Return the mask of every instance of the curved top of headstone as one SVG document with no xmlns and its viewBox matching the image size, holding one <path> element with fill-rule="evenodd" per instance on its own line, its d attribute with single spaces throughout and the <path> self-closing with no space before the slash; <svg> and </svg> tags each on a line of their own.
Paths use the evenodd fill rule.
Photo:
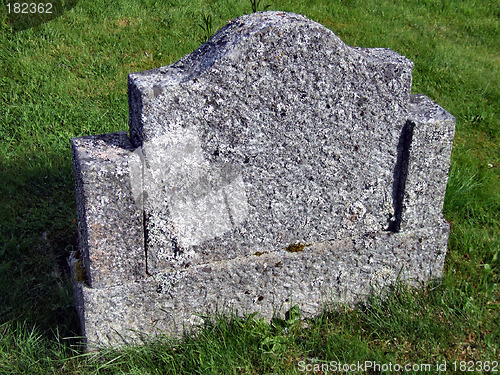
<svg viewBox="0 0 500 375">
<path fill-rule="evenodd" d="M 129 75 L 130 137 L 135 147 L 142 146 L 145 163 L 144 178 L 148 265 L 150 271 L 166 269 L 181 263 L 194 264 L 275 250 L 297 242 L 306 243 L 384 230 L 394 214 L 392 190 L 399 138 L 406 118 L 411 86 L 412 62 L 389 49 L 349 47 L 327 28 L 303 16 L 281 12 L 264 12 L 244 16 L 230 22 L 197 50 L 169 66 Z"/>
<path fill-rule="evenodd" d="M 336 57 L 340 59 L 338 75 L 349 75 L 349 66 L 354 67 L 359 64 L 378 64 L 385 65 L 380 78 L 387 81 L 400 77 L 411 85 L 411 70 L 413 65 L 411 61 L 389 49 L 379 48 L 358 48 L 348 46 L 328 28 L 301 15 L 277 11 L 254 13 L 242 16 L 229 22 L 196 50 L 171 65 L 137 73 L 130 74 L 130 79 L 144 97 L 155 98 L 159 97 L 167 87 L 174 87 L 186 82 L 197 82 L 204 79 L 213 79 L 212 74 L 216 75 L 221 67 L 220 74 L 226 74 L 225 69 L 230 66 L 244 74 L 248 69 L 261 70 L 273 69 L 273 61 L 281 66 L 280 57 L 285 57 L 285 64 L 300 66 L 309 62 L 304 59 L 300 59 L 311 45 L 316 49 L 307 51 L 308 58 L 321 58 L 330 63 Z M 148 129 L 144 130 L 144 134 L 137 134 L 135 126 L 131 126 L 131 139 L 136 148 L 142 144 L 142 136 L 148 134 Z M 408 87 L 395 87 L 395 89 L 408 89 Z"/>
<path fill-rule="evenodd" d="M 259 52 L 267 52 L 262 50 L 262 43 L 265 34 L 274 33 L 283 37 L 284 47 L 291 51 L 297 48 L 298 44 L 311 38 L 321 38 L 328 42 L 330 48 L 338 53 L 344 53 L 347 47 L 344 42 L 328 29 L 323 26 L 300 15 L 289 13 L 270 11 L 272 12 L 260 12 L 243 16 L 229 22 L 194 52 L 182 58 L 177 62 L 168 66 L 143 72 L 137 73 L 148 77 L 148 81 L 143 81 L 144 87 L 153 84 L 159 85 L 174 84 L 198 77 L 205 71 L 214 65 L 224 64 L 224 59 L 234 62 L 244 62 L 252 56 L 246 56 L 246 51 L 259 50 Z"/>
</svg>

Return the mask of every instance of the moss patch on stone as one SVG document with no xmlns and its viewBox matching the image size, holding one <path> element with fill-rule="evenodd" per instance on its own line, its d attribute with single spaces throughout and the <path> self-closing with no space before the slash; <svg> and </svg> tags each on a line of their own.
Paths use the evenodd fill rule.
<svg viewBox="0 0 500 375">
<path fill-rule="evenodd" d="M 303 251 L 304 249 L 304 248 L 308 245 L 300 243 L 295 243 L 297 244 L 291 244 L 287 246 L 285 250 L 292 253 L 299 252 Z"/>
<path fill-rule="evenodd" d="M 80 258 L 81 259 L 77 259 L 74 265 L 75 281 L 79 282 L 88 283 L 88 280 L 86 272 L 82 259 Z"/>
</svg>

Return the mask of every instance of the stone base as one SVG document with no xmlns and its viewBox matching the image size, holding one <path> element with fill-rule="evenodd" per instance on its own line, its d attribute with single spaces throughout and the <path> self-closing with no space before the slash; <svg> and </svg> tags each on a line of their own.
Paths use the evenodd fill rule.
<svg viewBox="0 0 500 375">
<path fill-rule="evenodd" d="M 112 346 L 128 343 L 137 343 L 145 335 L 168 334 L 174 336 L 180 336 L 184 329 L 203 322 L 203 316 L 221 312 L 254 313 L 269 320 L 275 316 L 281 316 L 294 305 L 299 305 L 302 317 L 311 317 L 321 313 L 324 306 L 340 304 L 353 305 L 365 301 L 369 295 L 381 291 L 398 280 L 405 280 L 416 284 L 441 277 L 449 232 L 449 225 L 444 220 L 431 227 L 400 233 L 384 232 L 369 234 L 361 237 L 311 244 L 302 244 L 279 251 L 268 253 L 258 253 L 253 256 L 189 267 L 184 270 L 150 276 L 139 282 L 131 282 L 115 286 L 93 289 L 78 281 L 74 283 L 75 299 L 82 324 L 83 331 L 90 349 L 101 345 Z M 79 261 L 73 258 L 73 270 Z"/>
</svg>

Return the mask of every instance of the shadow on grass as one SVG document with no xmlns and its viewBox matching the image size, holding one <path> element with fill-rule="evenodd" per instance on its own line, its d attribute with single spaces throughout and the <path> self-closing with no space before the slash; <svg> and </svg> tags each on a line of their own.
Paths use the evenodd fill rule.
<svg viewBox="0 0 500 375">
<path fill-rule="evenodd" d="M 0 186 L 0 220 L 2 224 L 0 231 L 0 324 L 7 322 L 18 322 L 36 328 L 44 334 L 51 336 L 56 332 L 63 337 L 74 336 L 78 333 L 78 323 L 73 304 L 70 275 L 67 259 L 70 252 L 76 248 L 77 244 L 72 168 L 70 158 L 56 154 L 27 156 L 23 161 L 0 161 L 0 178 L 2 182 Z"/>
</svg>

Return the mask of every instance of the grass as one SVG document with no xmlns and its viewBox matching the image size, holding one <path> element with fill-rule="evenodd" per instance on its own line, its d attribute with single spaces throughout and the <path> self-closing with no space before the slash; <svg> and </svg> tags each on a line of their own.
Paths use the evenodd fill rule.
<svg viewBox="0 0 500 375">
<path fill-rule="evenodd" d="M 425 94 L 452 113 L 458 119 L 444 212 L 452 227 L 443 279 L 438 283 L 412 290 L 400 286 L 384 300 L 374 298 L 369 307 L 357 310 L 341 309 L 307 321 L 298 320 L 299 312 L 287 320 L 276 320 L 269 324 L 254 317 L 216 316 L 195 336 L 176 341 L 166 338 L 142 347 L 130 347 L 87 355 L 78 349 L 77 327 L 66 258 L 77 246 L 70 138 L 128 129 L 127 74 L 169 64 L 197 48 L 208 32 L 222 27 L 228 20 L 252 11 L 251 2 L 242 0 L 96 1 L 80 0 L 70 11 L 47 23 L 14 34 L 4 22 L 0 36 L 0 370 L 6 374 L 221 374 L 299 374 L 299 364 L 324 365 L 334 361 L 353 363 L 366 360 L 381 363 L 447 363 L 449 369 L 454 361 L 491 361 L 500 358 L 499 301 L 500 198 L 499 159 L 500 58 L 499 31 L 500 7 L 496 1 L 480 0 L 366 0 L 268 1 L 259 7 L 300 13 L 327 26 L 350 45 L 366 47 L 388 47 L 415 61 L 413 92 Z"/>
</svg>

